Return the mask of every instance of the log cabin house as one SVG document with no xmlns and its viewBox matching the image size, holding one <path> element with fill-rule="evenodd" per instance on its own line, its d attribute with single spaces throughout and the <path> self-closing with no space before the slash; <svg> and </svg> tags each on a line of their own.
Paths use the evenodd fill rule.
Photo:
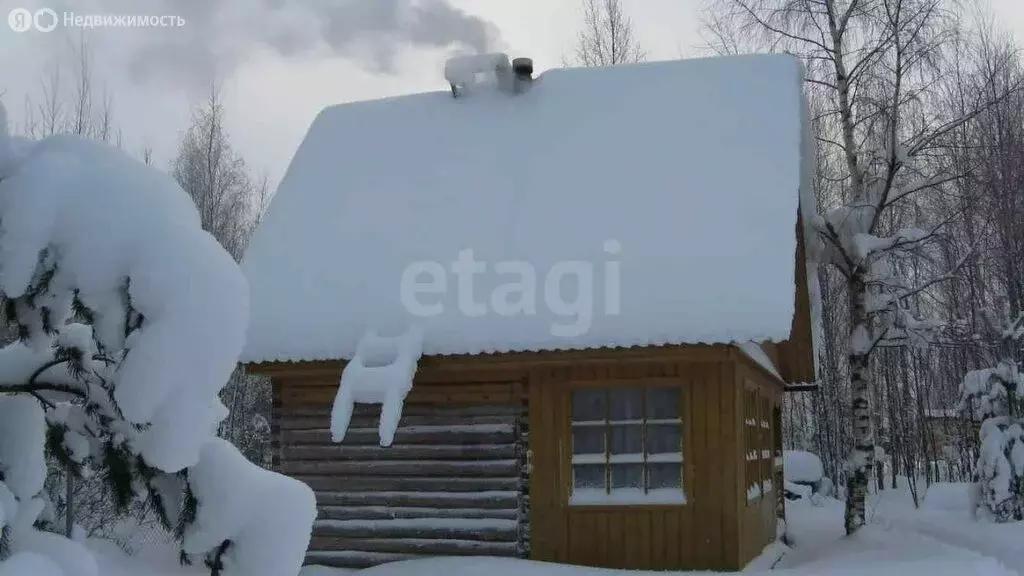
<svg viewBox="0 0 1024 576">
<path fill-rule="evenodd" d="M 274 466 L 313 487 L 320 507 L 306 562 L 352 568 L 429 555 L 493 555 L 609 568 L 738 570 L 774 540 L 782 509 L 780 404 L 787 389 L 815 383 L 815 267 L 807 255 L 812 239 L 802 225 L 813 216 L 806 175 L 813 170 L 799 62 L 787 56 L 767 55 L 672 61 L 607 68 L 550 70 L 536 77 L 517 60 L 515 90 L 505 91 L 496 83 L 329 107 L 314 120 L 243 260 L 250 286 L 251 319 L 244 361 L 249 371 L 272 378 Z M 341 442 L 332 442 L 332 406 L 347 386 L 338 379 L 370 335 L 410 334 L 418 327 L 412 380 L 392 439 L 379 422 L 389 409 L 356 398 Z M 392 356 L 358 362 L 371 370 L 399 362 Z"/>
</svg>

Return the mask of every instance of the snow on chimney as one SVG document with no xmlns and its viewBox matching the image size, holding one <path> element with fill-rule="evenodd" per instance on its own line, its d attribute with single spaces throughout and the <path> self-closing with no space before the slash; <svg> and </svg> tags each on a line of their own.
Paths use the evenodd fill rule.
<svg viewBox="0 0 1024 576">
<path fill-rule="evenodd" d="M 445 77 L 451 87 L 452 95 L 457 98 L 467 93 L 479 85 L 492 85 L 505 92 L 512 93 L 521 93 L 532 80 L 533 67 L 532 60 L 525 58 L 518 58 L 511 62 L 505 53 L 493 53 L 491 54 L 468 55 L 452 57 L 445 63 Z"/>
</svg>

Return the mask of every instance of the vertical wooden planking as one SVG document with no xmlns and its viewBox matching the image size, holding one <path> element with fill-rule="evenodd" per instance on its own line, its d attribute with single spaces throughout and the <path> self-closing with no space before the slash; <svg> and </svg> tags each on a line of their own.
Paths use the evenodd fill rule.
<svg viewBox="0 0 1024 576">
<path fill-rule="evenodd" d="M 697 429 L 695 424 L 696 400 L 700 396 L 695 391 L 695 380 L 691 371 L 692 364 L 682 364 L 679 371 L 682 375 L 683 391 L 682 398 L 685 403 L 683 409 L 684 419 L 684 461 L 685 487 L 688 503 L 683 511 L 665 520 L 672 523 L 669 533 L 674 534 L 674 552 L 668 557 L 675 560 L 675 566 L 695 566 L 697 561 L 696 549 L 697 545 L 695 530 L 697 516 L 696 505 L 696 495 L 698 474 L 696 448 Z"/>
<path fill-rule="evenodd" d="M 719 394 L 724 367 L 714 362 L 699 361 L 674 364 L 658 373 L 660 379 L 672 374 L 680 388 L 681 415 L 683 419 L 683 480 L 688 502 L 682 506 L 626 506 L 570 507 L 567 502 L 571 492 L 571 386 L 567 384 L 574 373 L 539 368 L 532 371 L 527 389 L 531 403 L 530 418 L 534 468 L 531 477 L 532 505 L 532 559 L 629 569 L 669 569 L 714 568 L 723 565 L 723 507 L 736 499 L 722 500 L 722 489 L 732 484 L 730 476 L 723 481 L 722 474 L 732 475 L 734 468 L 721 463 L 722 450 L 735 445 L 734 431 L 722 428 L 731 422 L 728 415 L 721 414 L 723 403 L 731 402 L 735 394 Z M 594 370 L 595 385 L 616 379 L 631 380 L 642 387 L 646 369 L 638 369 L 610 377 L 599 370 Z M 719 442 L 719 435 L 726 438 L 725 443 Z"/>
<path fill-rule="evenodd" d="M 719 437 L 721 417 L 720 399 L 721 395 L 723 363 L 708 364 L 704 374 L 704 385 L 706 392 L 706 399 L 704 406 L 707 416 L 705 436 L 707 443 L 707 459 L 708 492 L 704 523 L 708 545 L 708 567 L 721 569 L 724 563 L 723 555 L 722 528 L 725 496 L 723 483 L 721 479 L 723 446 Z"/>
<path fill-rule="evenodd" d="M 567 520 L 568 544 L 567 548 L 568 557 L 577 562 L 586 562 L 588 556 L 584 547 L 585 544 L 592 535 L 586 532 L 584 527 L 586 523 L 577 515 L 568 515 Z"/>
<path fill-rule="evenodd" d="M 607 564 L 608 545 L 609 539 L 608 530 L 610 514 L 602 512 L 600 513 L 595 513 L 590 520 L 594 533 L 595 548 L 593 552 L 593 556 L 595 560 L 595 564 L 599 566 L 603 566 Z"/>
<path fill-rule="evenodd" d="M 743 456 L 738 444 L 738 423 L 742 420 L 737 411 L 736 362 L 729 362 L 719 365 L 719 379 L 716 387 L 719 392 L 719 411 L 720 417 L 718 438 L 721 446 L 719 452 L 721 471 L 720 494 L 722 510 L 722 543 L 723 569 L 738 569 L 740 560 L 739 541 L 739 518 L 737 473 L 735 472 Z"/>
<path fill-rule="evenodd" d="M 691 540 L 690 535 L 683 530 L 681 519 L 693 516 L 689 513 L 683 514 L 672 511 L 663 514 L 662 518 L 666 538 L 664 562 L 666 563 L 666 568 L 676 568 L 682 565 L 693 563 L 693 558 Z"/>
<path fill-rule="evenodd" d="M 714 463 L 708 452 L 707 416 L 706 411 L 707 402 L 706 367 L 700 363 L 692 363 L 690 367 L 688 380 L 692 389 L 691 413 L 692 427 L 692 437 L 690 443 L 695 473 L 693 492 L 693 516 L 690 534 L 694 568 L 709 568 L 709 541 L 707 529 L 707 522 L 710 515 L 708 508 L 711 496 L 709 487 Z"/>
<path fill-rule="evenodd" d="M 666 539 L 672 535 L 666 534 L 666 529 L 665 516 L 674 512 L 670 511 L 662 511 L 652 511 L 649 521 L 650 527 L 650 547 L 651 561 L 650 570 L 667 569 L 671 567 L 667 562 Z"/>
<path fill-rule="evenodd" d="M 655 511 L 647 511 L 640 519 L 639 534 L 642 544 L 642 559 L 642 567 L 649 570 L 654 568 L 656 558 L 652 550 L 653 543 L 652 540 L 653 532 L 652 525 L 654 518 L 658 513 Z"/>
<path fill-rule="evenodd" d="M 549 394 L 548 401 L 553 408 L 551 421 L 552 431 L 551 438 L 555 439 L 553 457 L 556 465 L 553 469 L 555 515 L 558 521 L 557 528 L 557 536 L 562 552 L 558 560 L 564 562 L 568 560 L 567 552 L 569 535 L 567 510 L 569 497 L 572 489 L 571 454 L 571 432 L 570 405 L 571 397 L 563 387 L 557 387 L 549 381 Z"/>
<path fill-rule="evenodd" d="M 643 569 L 647 567 L 649 556 L 646 552 L 650 546 L 648 530 L 644 527 L 649 523 L 649 512 L 645 510 L 638 510 L 633 513 L 629 514 L 630 520 L 627 524 L 627 530 L 632 542 L 630 554 L 627 560 L 629 566 L 634 566 Z"/>
<path fill-rule="evenodd" d="M 608 561 L 607 566 L 613 568 L 620 568 L 624 566 L 625 545 L 628 533 L 625 531 L 621 516 L 617 516 L 609 522 L 609 529 L 608 533 L 609 539 L 609 543 L 619 543 L 619 545 L 612 545 L 608 547 Z"/>
<path fill-rule="evenodd" d="M 636 527 L 636 521 L 637 515 L 635 512 L 622 514 L 619 521 L 622 525 L 623 538 L 622 543 L 623 552 L 621 556 L 621 568 L 637 566 L 637 562 L 638 556 L 637 549 L 640 544 L 637 538 Z"/>
<path fill-rule="evenodd" d="M 734 472 L 736 487 L 734 494 L 736 500 L 734 508 L 736 516 L 737 528 L 737 563 L 742 565 L 746 560 L 747 536 L 746 505 L 746 449 L 744 400 L 745 388 L 746 367 L 741 363 L 735 363 L 732 387 L 735 395 L 734 410 L 735 410 L 736 454 L 734 458 L 737 463 L 737 468 Z"/>
</svg>

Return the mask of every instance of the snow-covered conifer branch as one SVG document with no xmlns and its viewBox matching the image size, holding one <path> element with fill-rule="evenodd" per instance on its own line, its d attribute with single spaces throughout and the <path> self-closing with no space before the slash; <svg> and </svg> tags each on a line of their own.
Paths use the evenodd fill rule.
<svg viewBox="0 0 1024 576">
<path fill-rule="evenodd" d="M 0 524 L 14 517 L 13 559 L 30 550 L 25 543 L 42 539 L 53 544 L 32 552 L 52 551 L 63 574 L 95 575 L 95 563 L 84 547 L 56 535 L 42 534 L 34 526 L 41 510 L 39 496 L 46 473 L 44 447 L 51 446 L 76 475 L 88 468 L 106 469 L 115 501 L 122 507 L 145 496 L 164 518 L 181 520 L 185 551 L 194 559 L 220 562 L 223 575 L 277 576 L 298 570 L 308 542 L 316 505 L 308 486 L 249 464 L 232 446 L 212 437 L 226 411 L 216 395 L 232 375 L 243 341 L 247 319 L 247 286 L 233 259 L 202 228 L 192 200 L 165 175 L 105 145 L 69 137 L 52 137 L 37 143 L 14 143 L 0 122 L 0 303 L 3 327 L 15 327 L 20 341 L 0 349 L 0 448 L 1 490 L 13 492 L 15 500 L 0 499 Z M 163 480 L 180 474 L 186 480 L 176 486 Z M 267 502 L 282 502 L 281 506 L 265 513 Z M 233 505 L 226 508 L 224 493 L 231 493 Z M 174 508 L 195 503 L 194 512 Z M 56 547 L 76 548 L 73 553 L 57 552 Z M 198 541 L 189 534 L 204 533 Z"/>
</svg>

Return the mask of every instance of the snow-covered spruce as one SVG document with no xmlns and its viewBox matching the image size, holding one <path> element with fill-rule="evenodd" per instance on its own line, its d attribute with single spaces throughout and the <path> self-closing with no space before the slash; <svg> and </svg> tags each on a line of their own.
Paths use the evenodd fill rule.
<svg viewBox="0 0 1024 576">
<path fill-rule="evenodd" d="M 961 383 L 960 411 L 976 422 L 980 422 L 980 447 L 975 475 L 974 500 L 975 513 L 980 517 L 1000 522 L 1019 521 L 1024 520 L 1024 374 L 1017 365 L 1014 358 L 1016 342 L 1024 340 L 1024 311 L 1014 319 L 1008 320 L 1000 326 L 989 317 L 989 323 L 999 342 L 996 367 L 969 371 Z"/>
<path fill-rule="evenodd" d="M 0 328 L 14 331 L 19 341 L 0 349 L 0 554 L 0 573 L 13 576 L 63 575 L 94 576 L 97 564 L 84 545 L 41 530 L 40 515 L 45 506 L 46 451 L 80 475 L 87 470 L 107 470 L 112 498 L 122 506 L 144 497 L 184 539 L 184 549 L 192 559 L 222 568 L 221 575 L 278 576 L 298 573 L 316 511 L 312 493 L 305 485 L 251 465 L 231 445 L 212 437 L 226 410 L 217 397 L 235 367 L 247 326 L 248 291 L 245 279 L 229 255 L 201 228 L 195 206 L 169 177 L 103 144 L 61 135 L 33 143 L 11 137 L 0 105 Z"/>
</svg>

